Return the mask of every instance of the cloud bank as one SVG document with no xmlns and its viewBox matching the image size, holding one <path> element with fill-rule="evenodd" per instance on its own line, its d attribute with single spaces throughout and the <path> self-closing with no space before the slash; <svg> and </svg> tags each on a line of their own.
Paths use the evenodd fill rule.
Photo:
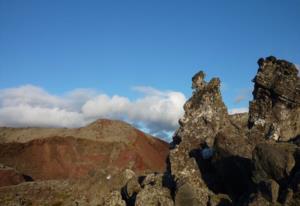
<svg viewBox="0 0 300 206">
<path fill-rule="evenodd" d="M 178 127 L 178 120 L 183 114 L 183 105 L 186 99 L 183 93 L 174 91 L 162 91 L 149 87 L 134 87 L 133 91 L 141 93 L 141 97 L 133 100 L 123 96 L 116 95 L 110 96 L 91 89 L 77 89 L 66 93 L 65 95 L 59 96 L 51 94 L 40 87 L 29 85 L 25 85 L 19 87 L 0 90 L 0 126 L 23 127 L 80 127 L 85 125 L 100 118 L 121 119 L 129 122 L 155 135 L 167 136 Z"/>
<path fill-rule="evenodd" d="M 127 121 L 147 132 L 169 140 L 172 134 L 178 126 L 178 119 L 184 115 L 183 106 L 186 100 L 184 93 L 173 91 L 162 91 L 149 87 L 140 86 L 133 88 L 133 91 L 140 93 L 142 97 L 132 100 L 127 97 L 118 95 L 110 96 L 104 93 L 100 93 L 92 89 L 76 89 L 68 92 L 61 96 L 52 94 L 40 87 L 32 85 L 24 85 L 19 87 L 0 90 L 0 126 L 19 127 L 81 127 L 100 118 L 119 119 Z M 230 114 L 248 111 L 248 108 L 238 108 L 229 110 Z"/>
</svg>

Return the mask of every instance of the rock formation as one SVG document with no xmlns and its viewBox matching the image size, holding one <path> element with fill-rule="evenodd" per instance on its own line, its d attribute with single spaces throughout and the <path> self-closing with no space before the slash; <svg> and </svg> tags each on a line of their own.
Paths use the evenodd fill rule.
<svg viewBox="0 0 300 206">
<path fill-rule="evenodd" d="M 155 174 L 156 180 L 151 186 L 156 190 L 149 190 L 136 182 L 135 196 L 128 205 L 140 205 L 139 200 L 144 199 L 144 205 L 206 206 L 219 205 L 257 206 L 264 205 L 300 205 L 300 152 L 299 148 L 300 106 L 300 80 L 298 76 L 298 71 L 294 65 L 284 60 L 278 60 L 274 57 L 269 57 L 258 61 L 259 68 L 254 81 L 253 99 L 250 103 L 249 113 L 229 115 L 220 93 L 220 79 L 214 78 L 206 83 L 204 72 L 200 71 L 192 79 L 193 96 L 184 104 L 185 115 L 179 120 L 180 126 L 174 135 L 167 161 L 169 166 L 163 175 Z M 158 201 L 149 201 L 156 199 L 153 197 L 160 197 L 162 192 L 169 201 L 163 204 Z M 125 201 L 129 197 L 124 196 Z M 170 195 L 166 192 L 168 188 Z"/>
<path fill-rule="evenodd" d="M 298 71 L 295 65 L 284 60 L 278 60 L 272 56 L 265 59 L 258 59 L 259 68 L 256 76 L 253 80 L 255 84 L 253 93 L 254 99 L 250 104 L 249 121 L 249 127 L 252 132 L 252 138 L 257 139 L 261 138 L 268 139 L 272 139 L 282 141 L 287 141 L 296 138 L 300 131 L 300 83 L 298 75 Z"/>
</svg>

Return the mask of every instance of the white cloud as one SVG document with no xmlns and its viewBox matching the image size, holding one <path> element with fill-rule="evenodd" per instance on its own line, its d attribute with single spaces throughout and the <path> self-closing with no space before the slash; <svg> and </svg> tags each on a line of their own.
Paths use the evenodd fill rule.
<svg viewBox="0 0 300 206">
<path fill-rule="evenodd" d="M 80 88 L 81 89 L 76 89 L 66 93 L 65 96 L 65 100 L 67 101 L 70 108 L 71 109 L 79 111 L 84 103 L 90 99 L 93 98 L 98 95 L 96 91 L 92 89 L 88 89 Z"/>
<path fill-rule="evenodd" d="M 44 90 L 42 88 L 31 85 L 25 85 L 20 87 L 14 88 L 10 88 L 2 90 L 0 90 L 0 106 L 2 107 L 11 106 L 15 106 L 19 105 L 26 104 L 33 106 L 50 107 L 61 107 L 65 106 L 65 101 L 57 96 L 51 95 Z"/>
<path fill-rule="evenodd" d="M 49 108 L 36 106 L 24 105 L 11 106 L 0 108 L 0 126 L 28 127 L 36 126 L 39 127 L 75 127 L 82 126 L 85 122 L 80 113 L 69 111 L 63 109 L 55 108 Z"/>
<path fill-rule="evenodd" d="M 245 107 L 246 108 L 237 108 L 229 109 L 229 114 L 231 114 L 244 113 L 249 111 L 249 109 Z"/>
<path fill-rule="evenodd" d="M 105 117 L 116 118 L 122 118 L 123 115 L 126 115 L 127 112 L 126 112 L 129 108 L 131 103 L 128 98 L 119 96 L 117 95 L 110 97 L 104 94 L 102 94 L 90 99 L 84 103 L 81 110 L 84 115 L 89 118 Z"/>
<path fill-rule="evenodd" d="M 185 96 L 181 92 L 167 91 L 163 92 L 152 88 L 146 87 L 136 87 L 135 89 L 143 93 L 144 97 L 137 100 L 133 102 L 129 110 L 128 115 L 130 119 L 135 120 L 141 120 L 147 124 L 152 130 L 159 130 L 159 125 L 162 125 L 167 130 L 171 130 L 177 127 L 178 120 L 183 114 L 183 105 L 186 100 Z M 155 124 L 158 123 L 158 125 Z"/>
<path fill-rule="evenodd" d="M 0 90 L 0 126 L 4 126 L 25 127 L 29 126 L 44 127 L 78 127 L 83 126 L 95 120 L 100 118 L 123 119 L 141 127 L 153 134 L 164 134 L 169 133 L 176 129 L 178 120 L 183 114 L 183 105 L 186 99 L 182 93 L 173 91 L 162 91 L 149 87 L 134 87 L 134 90 L 141 93 L 141 97 L 134 100 L 131 100 L 126 97 L 117 95 L 109 96 L 91 89 L 77 89 L 66 93 L 65 95 L 59 96 L 51 94 L 39 87 L 31 85 L 26 85 L 15 88 L 4 89 Z"/>
</svg>

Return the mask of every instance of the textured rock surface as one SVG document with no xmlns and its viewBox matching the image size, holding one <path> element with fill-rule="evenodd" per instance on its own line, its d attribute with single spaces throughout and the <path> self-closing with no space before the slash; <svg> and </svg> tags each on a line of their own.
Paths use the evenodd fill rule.
<svg viewBox="0 0 300 206">
<path fill-rule="evenodd" d="M 173 206 L 174 204 L 171 193 L 170 186 L 171 177 L 168 177 L 163 174 L 152 173 L 145 176 L 141 176 L 138 178 L 134 176 L 130 179 L 128 181 L 125 186 L 122 190 L 123 199 L 126 201 L 127 205 L 136 205 L 141 206 L 146 205 L 153 206 L 160 205 Z"/>
<path fill-rule="evenodd" d="M 271 179 L 267 179 L 269 180 L 264 180 L 260 182 L 260 190 L 265 197 L 270 201 L 268 202 L 276 203 L 278 199 L 279 191 L 279 184 L 275 181 Z"/>
<path fill-rule="evenodd" d="M 138 206 L 148 205 L 151 206 L 161 205 L 172 206 L 174 205 L 171 195 L 171 191 L 166 187 L 164 187 L 164 175 L 162 174 L 148 174 L 141 183 L 142 189 L 137 195 L 135 205 Z"/>
<path fill-rule="evenodd" d="M 126 204 L 124 200 L 123 200 L 121 195 L 119 191 L 114 191 L 112 192 L 108 195 L 105 197 L 104 201 L 103 206 L 126 206 Z"/>
<path fill-rule="evenodd" d="M 258 61 L 259 67 L 258 72 L 253 81 L 255 84 L 253 93 L 254 99 L 250 104 L 249 122 L 252 133 L 252 138 L 255 139 L 265 138 L 283 141 L 287 141 L 298 136 L 300 132 L 300 79 L 298 76 L 298 71 L 295 65 L 284 60 L 278 60 L 274 57 L 269 57 L 265 59 L 261 59 Z"/>
<path fill-rule="evenodd" d="M 150 186 L 145 188 L 140 192 L 137 194 L 135 205 L 138 206 L 145 206 L 143 205 L 154 206 L 160 205 L 169 206 L 173 206 L 174 204 L 171 197 L 170 192 L 167 188 L 158 188 Z"/>
<path fill-rule="evenodd" d="M 296 161 L 294 155 L 299 148 L 295 145 L 286 143 L 282 143 L 270 144 L 265 143 L 257 145 L 257 146 L 253 152 L 253 160 L 255 169 L 254 172 L 254 179 L 258 181 L 265 179 L 273 179 L 279 182 L 286 180 L 290 175 L 296 164 Z"/>
<path fill-rule="evenodd" d="M 246 132 L 245 128 L 247 123 L 243 115 L 231 117 L 228 113 L 227 109 L 223 103 L 220 91 L 220 80 L 214 77 L 209 83 L 205 82 L 203 72 L 199 72 L 192 79 L 193 83 L 192 88 L 194 89 L 193 96 L 184 104 L 185 113 L 184 117 L 179 121 L 180 127 L 175 134 L 173 144 L 173 148 L 170 152 L 171 173 L 179 184 L 176 194 L 175 204 L 177 196 L 189 196 L 191 200 L 185 200 L 188 198 L 178 198 L 191 202 L 188 204 L 200 205 L 208 205 L 210 199 L 215 196 L 212 191 L 219 193 L 227 192 L 228 193 L 233 193 L 232 186 L 235 182 L 239 184 L 247 184 L 250 172 L 244 172 L 249 165 L 246 158 L 251 158 L 251 148 L 250 144 L 245 136 Z M 243 192 L 240 187 L 247 187 L 243 185 L 241 185 L 236 189 Z M 183 202 L 181 205 L 187 204 Z"/>
<path fill-rule="evenodd" d="M 185 112 L 184 117 L 179 120 L 180 127 L 175 133 L 173 143 L 174 147 L 170 152 L 170 157 L 171 173 L 178 184 L 175 201 L 176 205 L 184 205 L 188 204 L 195 205 L 206 205 L 210 198 L 211 193 L 203 179 L 197 160 L 202 158 L 200 154 L 195 158 L 190 156 L 197 153 L 197 149 L 201 154 L 202 149 L 210 148 L 214 145 L 215 137 L 224 127 L 228 126 L 229 120 L 229 116 L 226 108 L 222 100 L 220 92 L 220 80 L 216 78 L 207 83 L 204 79 L 206 75 L 202 72 L 198 72 L 192 79 L 193 82 L 192 87 L 194 89 L 193 96 L 185 103 L 184 108 Z"/>
</svg>

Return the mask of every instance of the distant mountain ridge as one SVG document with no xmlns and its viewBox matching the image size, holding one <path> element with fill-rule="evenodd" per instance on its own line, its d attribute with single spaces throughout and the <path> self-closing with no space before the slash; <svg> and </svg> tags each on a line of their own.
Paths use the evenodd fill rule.
<svg viewBox="0 0 300 206">
<path fill-rule="evenodd" d="M 123 121 L 118 120 L 100 119 L 91 123 L 84 127 L 76 128 L 53 128 L 31 127 L 18 128 L 6 127 L 0 127 L 0 143 L 19 142 L 27 142 L 31 140 L 38 139 L 47 138 L 55 136 L 66 137 L 72 137 L 81 139 L 85 139 L 99 141 L 111 142 L 118 141 L 124 142 L 131 141 L 130 138 L 136 137 L 138 130 L 134 128 L 129 124 Z M 153 136 L 146 134 L 145 135 L 152 138 Z"/>
<path fill-rule="evenodd" d="M 101 119 L 90 124 L 85 127 L 72 129 L 62 128 L 10 128 L 4 127 L 0 128 L 0 163 L 4 165 L 15 169 L 20 173 L 30 177 L 34 180 L 45 180 L 87 177 L 99 170 L 108 169 L 118 170 L 131 169 L 138 173 L 142 173 L 146 171 L 164 171 L 165 167 L 165 162 L 168 152 L 168 144 L 133 127 L 129 124 L 121 121 L 113 120 Z"/>
</svg>

